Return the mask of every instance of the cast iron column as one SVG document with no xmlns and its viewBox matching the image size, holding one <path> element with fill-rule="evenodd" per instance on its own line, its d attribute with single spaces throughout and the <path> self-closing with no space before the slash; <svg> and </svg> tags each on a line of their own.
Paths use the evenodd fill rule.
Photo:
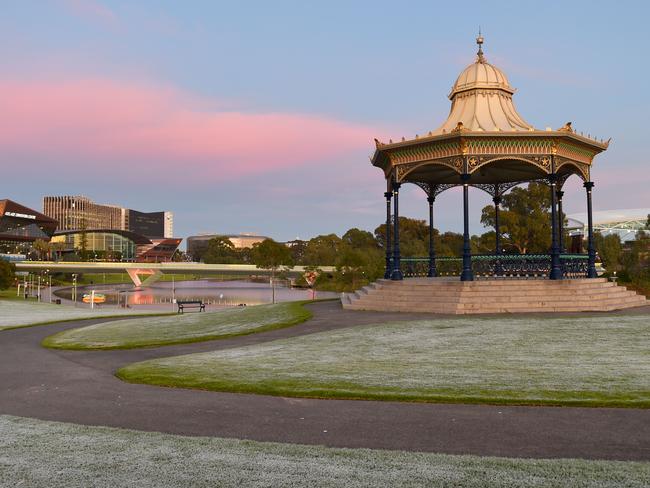
<svg viewBox="0 0 650 488">
<path fill-rule="evenodd" d="M 587 205 L 588 227 L 588 263 L 587 278 L 598 278 L 595 266 L 595 251 L 593 235 L 593 227 L 592 204 L 592 190 L 594 183 L 590 181 L 583 183 L 587 193 Z"/>
<path fill-rule="evenodd" d="M 468 182 L 470 175 L 466 173 L 461 175 L 461 179 L 463 182 L 463 199 L 464 221 L 463 248 L 463 267 L 461 275 L 461 281 L 473 281 L 473 274 L 471 264 L 471 250 L 469 230 L 469 211 L 468 192 L 469 186 Z"/>
<path fill-rule="evenodd" d="M 499 257 L 502 253 L 501 245 L 500 224 L 499 218 L 500 214 L 501 195 L 496 192 L 493 198 L 495 213 L 495 254 Z M 495 275 L 500 277 L 503 273 L 503 270 L 501 260 L 497 257 L 495 265 Z"/>
<path fill-rule="evenodd" d="M 502 252 L 501 245 L 500 226 L 500 222 L 499 219 L 500 211 L 501 195 L 497 195 L 493 199 L 495 211 L 495 254 L 499 256 Z"/>
<path fill-rule="evenodd" d="M 392 252 L 391 247 L 391 204 L 392 192 L 388 191 L 384 193 L 386 201 L 386 229 L 385 246 L 386 252 L 385 261 L 386 259 L 384 279 L 390 279 L 392 274 L 391 255 Z"/>
<path fill-rule="evenodd" d="M 393 259 L 391 277 L 392 280 L 402 280 L 403 276 L 401 270 L 399 227 L 399 193 L 400 183 L 395 182 L 393 183 L 394 209 L 393 215 L 394 223 L 394 231 L 393 236 L 394 244 Z"/>
<path fill-rule="evenodd" d="M 559 249 L 560 253 L 565 253 L 564 232 L 564 220 L 562 206 L 562 199 L 564 192 L 560 190 L 557 191 L 558 205 L 558 222 L 559 232 L 558 237 L 559 235 Z"/>
<path fill-rule="evenodd" d="M 559 248 L 557 230 L 558 230 L 557 219 L 557 193 L 556 189 L 557 181 L 557 175 L 554 173 L 549 175 L 549 179 L 551 187 L 551 214 L 552 234 L 551 257 L 551 269 L 549 277 L 552 280 L 558 280 L 562 279 L 562 272 L 560 266 Z"/>
<path fill-rule="evenodd" d="M 429 196 L 427 199 L 429 206 L 429 262 L 428 277 L 436 277 L 437 275 L 434 240 L 434 234 L 433 211 L 433 205 L 435 200 L 435 196 Z"/>
</svg>

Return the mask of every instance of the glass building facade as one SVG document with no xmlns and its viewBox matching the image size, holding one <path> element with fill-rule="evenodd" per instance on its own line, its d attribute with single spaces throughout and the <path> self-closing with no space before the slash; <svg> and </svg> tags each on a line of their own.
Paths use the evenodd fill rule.
<svg viewBox="0 0 650 488">
<path fill-rule="evenodd" d="M 134 239 L 116 232 L 106 231 L 88 231 L 84 232 L 75 232 L 59 234 L 52 237 L 51 243 L 63 243 L 65 251 L 70 252 L 76 251 L 81 252 L 84 250 L 91 256 L 95 255 L 96 258 L 111 260 L 134 261 L 136 257 L 136 249 L 137 245 Z"/>
<path fill-rule="evenodd" d="M 103 229 L 101 230 L 73 231 L 60 232 L 52 237 L 52 243 L 61 243 L 65 253 L 85 254 L 85 258 L 110 261 L 163 262 L 171 260 L 182 239 L 165 239 L 151 240 L 144 236 L 128 231 Z"/>
</svg>

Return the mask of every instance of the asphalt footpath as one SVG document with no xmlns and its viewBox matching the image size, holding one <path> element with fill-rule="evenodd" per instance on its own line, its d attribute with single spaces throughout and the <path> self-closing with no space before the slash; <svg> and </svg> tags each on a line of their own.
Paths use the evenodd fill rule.
<svg viewBox="0 0 650 488">
<path fill-rule="evenodd" d="M 114 372 L 121 366 L 146 359 L 236 347 L 322 331 L 392 321 L 431 318 L 430 314 L 410 314 L 344 311 L 338 302 L 318 302 L 310 305 L 314 315 L 311 320 L 293 327 L 217 341 L 154 348 L 106 351 L 66 351 L 45 349 L 39 345 L 42 339 L 56 332 L 109 320 L 87 320 L 10 330 L 0 332 L 0 413 L 42 419 L 198 436 L 208 436 L 356 448 L 371 448 L 530 458 L 572 458 L 626 460 L 650 460 L 650 409 L 503 406 L 289 398 L 160 387 L 125 383 L 115 377 Z M 650 313 L 650 309 L 630 313 Z"/>
</svg>

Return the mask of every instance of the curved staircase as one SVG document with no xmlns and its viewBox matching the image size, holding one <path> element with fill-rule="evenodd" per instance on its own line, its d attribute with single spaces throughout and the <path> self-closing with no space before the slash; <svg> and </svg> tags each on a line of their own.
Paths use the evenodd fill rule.
<svg viewBox="0 0 650 488">
<path fill-rule="evenodd" d="M 351 310 L 422 312 L 454 314 L 504 313 L 563 312 L 609 311 L 650 305 L 647 298 L 603 278 L 555 280 L 485 280 L 465 282 L 447 278 L 412 278 L 400 281 L 380 280 L 352 293 L 344 294 L 341 299 L 343 308 Z"/>
</svg>

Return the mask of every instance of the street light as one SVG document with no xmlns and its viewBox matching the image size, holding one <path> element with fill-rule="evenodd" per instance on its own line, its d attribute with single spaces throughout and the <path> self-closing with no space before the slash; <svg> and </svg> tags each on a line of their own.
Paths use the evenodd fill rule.
<svg viewBox="0 0 650 488">
<path fill-rule="evenodd" d="M 72 273 L 73 281 L 73 293 L 72 297 L 74 304 L 75 308 L 77 305 L 77 275 L 75 272 L 73 275 Z"/>
<path fill-rule="evenodd" d="M 46 272 L 46 283 L 48 283 L 48 298 L 51 303 L 52 301 L 52 277 L 49 269 L 46 269 L 45 274 Z"/>
</svg>

